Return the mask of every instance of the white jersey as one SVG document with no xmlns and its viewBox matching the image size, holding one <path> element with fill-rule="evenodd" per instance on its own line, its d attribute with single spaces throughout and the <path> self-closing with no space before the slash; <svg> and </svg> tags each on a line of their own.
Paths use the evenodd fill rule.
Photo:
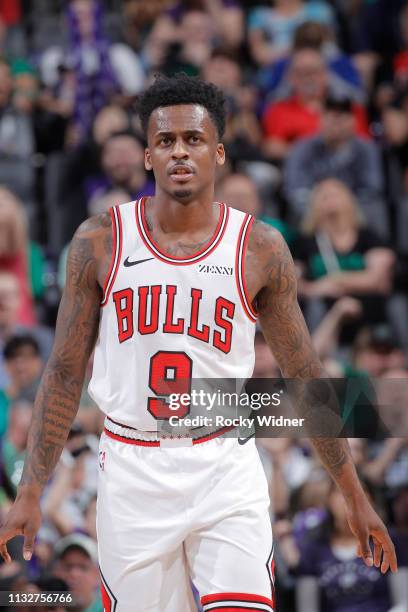
<svg viewBox="0 0 408 612">
<path fill-rule="evenodd" d="M 114 239 L 111 267 L 104 289 L 99 335 L 95 350 L 93 372 L 89 387 L 90 394 L 109 419 L 141 431 L 157 431 L 157 421 L 172 416 L 165 398 L 171 393 L 189 392 L 189 381 L 194 378 L 246 379 L 252 375 L 254 363 L 254 339 L 256 314 L 247 296 L 244 275 L 244 265 L 249 231 L 254 217 L 219 203 L 220 212 L 218 224 L 210 241 L 202 250 L 189 257 L 173 257 L 163 252 L 153 241 L 149 233 L 144 214 L 145 198 L 138 201 L 115 206 L 111 211 Z"/>
</svg>

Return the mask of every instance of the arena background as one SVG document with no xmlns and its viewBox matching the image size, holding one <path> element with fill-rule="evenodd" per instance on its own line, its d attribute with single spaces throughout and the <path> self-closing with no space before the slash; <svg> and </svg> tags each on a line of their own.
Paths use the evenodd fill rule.
<svg viewBox="0 0 408 612">
<path fill-rule="evenodd" d="M 75 228 L 88 216 L 107 210 L 111 205 L 154 193 L 153 177 L 143 170 L 143 143 L 135 110 L 137 97 L 159 71 L 169 75 L 182 71 L 214 82 L 225 91 L 228 107 L 226 146 L 228 160 L 217 176 L 216 198 L 256 216 L 279 229 L 288 241 L 299 272 L 299 297 L 318 352 L 331 376 L 377 380 L 386 377 L 401 380 L 400 393 L 383 400 L 401 406 L 408 401 L 403 382 L 408 376 L 408 3 L 401 0 L 280 0 L 260 2 L 243 0 L 154 0 L 102 1 L 0 0 L 0 518 L 11 505 L 21 473 L 33 401 L 44 364 L 51 349 L 56 313 L 64 282 L 66 251 Z M 278 612 L 402 612 L 408 610 L 408 440 L 374 433 L 371 438 L 350 438 L 354 460 L 369 494 L 391 531 L 397 550 L 401 572 L 392 578 L 365 567 L 355 554 L 355 543 L 346 524 L 342 502 L 306 441 L 277 438 L 258 441 L 270 485 L 271 517 L 274 526 Z M 10 546 L 13 564 L 0 566 L 0 590 L 74 590 L 85 612 L 103 610 L 99 599 L 95 525 L 95 488 L 102 417 L 84 389 L 79 411 L 68 445 L 42 500 L 44 519 L 32 562 L 24 563 L 18 538 Z M 275 377 L 278 371 L 260 333 L 256 333 L 256 377 Z M 66 567 L 64 553 L 74 543 L 80 552 L 78 565 Z"/>
</svg>

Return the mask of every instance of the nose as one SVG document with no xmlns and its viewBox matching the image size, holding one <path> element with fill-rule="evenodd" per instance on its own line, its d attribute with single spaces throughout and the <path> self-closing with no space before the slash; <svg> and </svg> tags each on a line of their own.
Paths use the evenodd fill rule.
<svg viewBox="0 0 408 612">
<path fill-rule="evenodd" d="M 183 139 L 181 138 L 177 138 L 174 143 L 174 144 L 172 152 L 172 158 L 175 159 L 185 159 L 189 157 L 188 151 L 187 150 L 184 145 Z"/>
</svg>

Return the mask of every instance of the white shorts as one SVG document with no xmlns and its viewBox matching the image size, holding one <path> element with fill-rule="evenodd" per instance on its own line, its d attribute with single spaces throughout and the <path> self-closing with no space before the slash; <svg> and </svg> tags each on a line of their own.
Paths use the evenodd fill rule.
<svg viewBox="0 0 408 612">
<path fill-rule="evenodd" d="M 191 588 L 191 580 L 199 593 L 204 611 L 254 611 L 273 612 L 273 554 L 267 483 L 253 438 L 241 446 L 236 439 L 221 437 L 192 446 L 174 447 L 156 447 L 142 446 L 110 438 L 106 432 L 101 436 L 97 512 L 97 527 L 99 554 L 105 612 L 191 612 L 196 610 Z"/>
</svg>

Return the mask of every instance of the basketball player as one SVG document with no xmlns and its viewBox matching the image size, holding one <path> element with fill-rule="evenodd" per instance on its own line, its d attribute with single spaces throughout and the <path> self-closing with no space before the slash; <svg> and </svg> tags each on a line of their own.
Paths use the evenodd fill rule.
<svg viewBox="0 0 408 612">
<path fill-rule="evenodd" d="M 169 438 L 157 432 L 157 424 L 172 415 L 165 397 L 170 389 L 193 377 L 249 378 L 253 369 L 255 324 L 258 319 L 284 376 L 306 380 L 325 376 L 316 356 L 296 298 L 296 275 L 290 254 L 281 234 L 243 213 L 213 201 L 216 168 L 224 163 L 225 155 L 221 140 L 225 125 L 224 99 L 218 88 L 182 74 L 173 78 L 159 77 L 140 99 L 140 116 L 147 140 L 144 165 L 155 174 L 156 196 L 114 207 L 111 212 L 89 219 L 77 230 L 70 247 L 66 286 L 59 310 L 54 348 L 44 374 L 35 405 L 23 475 L 16 500 L 0 531 L 0 551 L 5 561 L 11 561 L 5 543 L 18 534 L 24 534 L 24 557 L 30 559 L 40 521 L 40 495 L 60 456 L 78 406 L 87 361 L 96 347 L 90 391 L 107 417 L 100 444 L 100 465 L 97 519 L 99 553 L 105 611 L 189 612 L 195 608 L 191 599 L 190 576 L 199 591 L 204 611 L 273 611 L 273 554 L 267 486 L 253 439 L 241 445 L 236 438 L 219 436 Z M 345 439 L 314 438 L 316 451 L 345 498 L 350 526 L 358 540 L 359 554 L 367 564 L 396 571 L 396 556 L 386 529 L 362 491 Z M 312 413 L 314 406 L 304 402 L 305 414 Z M 324 406 L 318 416 L 325 420 Z"/>
</svg>

